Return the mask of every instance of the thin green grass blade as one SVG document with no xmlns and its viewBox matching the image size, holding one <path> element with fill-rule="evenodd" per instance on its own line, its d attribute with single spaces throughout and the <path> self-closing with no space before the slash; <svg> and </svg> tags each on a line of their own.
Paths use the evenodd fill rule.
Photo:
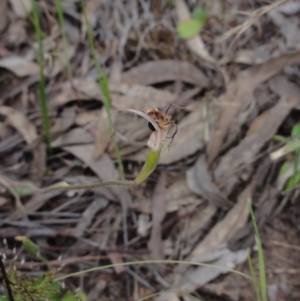
<svg viewBox="0 0 300 301">
<path fill-rule="evenodd" d="M 111 103 L 107 77 L 106 73 L 101 71 L 97 58 L 96 52 L 93 40 L 92 32 L 88 20 L 85 5 L 83 0 L 81 0 L 81 5 L 84 16 L 85 23 L 87 30 L 87 34 L 89 45 L 91 49 L 92 54 L 94 63 L 96 69 L 98 80 L 99 85 L 102 92 L 105 107 L 108 119 L 109 127 L 112 138 L 115 153 L 118 163 L 121 180 L 125 180 L 125 176 L 121 156 L 118 146 L 114 137 L 114 131 L 111 120 L 111 110 L 110 103 Z"/>
<path fill-rule="evenodd" d="M 258 250 L 259 267 L 260 283 L 259 281 L 260 286 L 261 300 L 263 301 L 267 301 L 267 287 L 266 278 L 265 263 L 263 254 L 263 250 L 261 241 L 257 224 L 255 218 L 255 217 L 251 204 L 250 200 L 248 201 L 249 205 L 249 209 L 252 221 L 254 227 L 255 233 L 256 242 Z"/>
<path fill-rule="evenodd" d="M 247 279 L 251 280 L 250 276 L 244 273 L 225 267 L 204 263 L 190 261 L 170 260 L 145 260 L 143 261 L 138 261 L 126 262 L 114 264 L 105 265 L 105 266 L 96 267 L 81 271 L 68 274 L 68 275 L 61 276 L 55 279 L 55 282 L 61 281 L 71 277 L 79 276 L 90 272 L 100 271 L 105 269 L 118 267 L 121 266 L 132 266 L 136 265 L 155 264 L 176 264 L 191 265 L 209 267 L 225 271 L 234 273 L 238 275 L 240 275 Z"/>
<path fill-rule="evenodd" d="M 261 301 L 261 299 L 260 288 L 256 277 L 254 271 L 251 258 L 250 255 L 250 250 L 248 250 L 248 262 L 250 273 L 250 274 L 255 291 L 256 295 L 257 301 Z"/>
<path fill-rule="evenodd" d="M 58 16 L 60 27 L 62 38 L 65 57 L 66 59 L 68 56 L 68 45 L 64 23 L 64 18 L 62 4 L 62 0 L 55 0 L 55 4 Z M 70 63 L 68 59 L 67 58 L 66 63 L 64 59 L 64 64 L 65 64 L 67 68 L 67 72 L 70 79 L 72 79 L 72 72 Z"/>
<path fill-rule="evenodd" d="M 39 96 L 40 100 L 41 109 L 43 126 L 44 134 L 46 141 L 48 151 L 51 151 L 51 146 L 50 144 L 51 142 L 50 123 L 47 105 L 46 90 L 46 80 L 44 72 L 45 63 L 44 58 L 42 38 L 42 32 L 36 0 L 31 0 L 32 4 L 34 25 L 35 29 L 36 37 L 38 44 L 38 59 L 40 70 Z"/>
</svg>

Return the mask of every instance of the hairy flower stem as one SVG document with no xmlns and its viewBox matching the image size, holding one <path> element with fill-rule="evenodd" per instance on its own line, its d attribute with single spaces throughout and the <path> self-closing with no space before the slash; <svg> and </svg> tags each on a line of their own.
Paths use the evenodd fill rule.
<svg viewBox="0 0 300 301">
<path fill-rule="evenodd" d="M 61 182 L 53 185 L 43 190 L 43 192 L 47 192 L 55 190 L 73 190 L 88 189 L 92 189 L 101 187 L 118 185 L 119 186 L 133 186 L 138 185 L 145 181 L 155 169 L 159 160 L 160 151 L 150 150 L 148 154 L 144 165 L 142 169 L 138 175 L 135 180 L 108 181 L 101 182 L 93 184 L 81 185 L 69 185 L 65 182 Z"/>
</svg>

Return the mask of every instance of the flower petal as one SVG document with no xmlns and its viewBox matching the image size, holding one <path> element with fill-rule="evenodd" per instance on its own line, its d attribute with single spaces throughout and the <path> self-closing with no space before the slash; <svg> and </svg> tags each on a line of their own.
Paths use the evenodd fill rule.
<svg viewBox="0 0 300 301">
<path fill-rule="evenodd" d="M 161 130 L 158 125 L 157 122 L 146 113 L 138 110 L 132 109 L 126 109 L 123 111 L 128 111 L 136 114 L 139 115 L 147 120 L 153 125 L 156 130 L 160 132 Z"/>
</svg>

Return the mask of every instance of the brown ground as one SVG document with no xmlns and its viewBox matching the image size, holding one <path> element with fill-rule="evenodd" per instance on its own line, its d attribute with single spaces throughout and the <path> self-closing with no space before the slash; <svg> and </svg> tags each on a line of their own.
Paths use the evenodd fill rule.
<svg viewBox="0 0 300 301">
<path fill-rule="evenodd" d="M 298 181 L 291 192 L 284 192 L 284 185 L 288 177 L 299 172 L 293 166 L 297 153 L 293 152 L 271 161 L 271 154 L 285 144 L 273 138 L 278 134 L 288 139 L 295 124 L 299 123 L 300 97 L 300 1 L 212 0 L 208 1 L 176 0 L 172 1 L 144 0 L 87 0 L 87 14 L 93 33 L 98 59 L 108 74 L 112 111 L 131 109 L 146 111 L 149 107 L 164 109 L 171 103 L 176 104 L 169 111 L 179 128 L 170 147 L 164 146 L 157 169 L 141 186 L 135 188 L 113 187 L 75 191 L 53 191 L 40 194 L 39 189 L 61 181 L 73 184 L 89 184 L 99 181 L 118 180 L 120 176 L 107 119 L 88 42 L 79 0 L 63 1 L 68 54 L 64 50 L 54 1 L 38 1 L 44 38 L 47 102 L 51 125 L 52 151 L 47 150 L 43 132 L 38 90 L 39 69 L 34 28 L 20 0 L 1 0 L 0 7 L 0 114 L 0 238 L 5 239 L 1 247 L 9 260 L 13 257 L 12 250 L 16 246 L 18 256 L 17 268 L 33 276 L 42 271 L 43 265 L 24 251 L 14 236 L 27 235 L 39 245 L 42 252 L 61 275 L 98 266 L 137 260 L 166 259 L 209 263 L 233 269 L 248 274 L 247 251 L 250 247 L 255 271 L 259 274 L 253 227 L 249 216 L 247 200 L 251 197 L 263 244 L 270 301 L 300 300 L 300 255 Z M 173 291 L 152 299 L 177 300 L 256 300 L 253 285 L 238 274 L 221 272 L 210 267 L 143 264 L 94 272 L 68 279 L 65 283 L 67 289 L 81 288 L 90 300 L 137 300 L 160 291 Z M 114 136 L 120 148 L 126 179 L 134 179 L 141 168 L 147 153 L 146 143 L 151 132 L 145 121 L 135 115 L 118 111 L 111 115 L 115 131 Z M 207 9 L 209 18 L 200 34 L 189 40 L 181 40 L 175 26 L 188 18 L 195 8 Z M 279 176 L 280 167 L 285 162 L 290 163 L 289 172 Z M 23 0 L 27 12 L 31 12 L 31 0 Z M 70 61 L 71 75 L 63 61 Z"/>
</svg>

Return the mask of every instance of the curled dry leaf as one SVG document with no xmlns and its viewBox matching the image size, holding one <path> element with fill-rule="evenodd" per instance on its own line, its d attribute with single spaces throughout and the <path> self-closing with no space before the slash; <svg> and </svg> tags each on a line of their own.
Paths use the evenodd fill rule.
<svg viewBox="0 0 300 301">
<path fill-rule="evenodd" d="M 204 155 L 201 155 L 194 166 L 187 172 L 187 182 L 190 190 L 197 194 L 201 196 L 215 206 L 225 208 L 229 208 L 231 205 L 230 201 L 226 197 L 226 196 L 221 193 L 218 188 L 213 182 L 207 168 L 207 164 L 205 160 Z"/>
<path fill-rule="evenodd" d="M 287 65 L 297 63 L 300 61 L 300 51 L 298 50 L 289 54 L 285 54 L 270 60 L 265 63 L 257 65 L 239 73 L 234 81 L 233 81 L 228 85 L 226 93 L 219 98 L 219 102 L 223 107 L 219 120 L 219 124 L 218 128 L 213 129 L 212 135 L 207 149 L 208 159 L 208 164 L 210 165 L 218 155 L 225 137 L 231 124 L 238 114 L 241 108 L 251 101 L 251 97 L 254 90 L 259 84 L 264 82 L 277 74 Z"/>
<path fill-rule="evenodd" d="M 38 138 L 37 132 L 35 126 L 21 113 L 17 111 L 10 107 L 4 106 L 0 106 L 0 114 L 4 115 L 6 116 L 8 121 L 23 137 L 27 144 L 31 144 L 32 142 Z"/>
<path fill-rule="evenodd" d="M 128 84 L 151 85 L 163 82 L 170 81 L 174 81 L 178 80 L 192 84 L 199 87 L 204 88 L 209 85 L 209 80 L 202 71 L 195 66 L 188 62 L 184 62 L 175 60 L 159 60 L 145 63 L 131 69 L 129 71 L 123 72 L 121 81 Z"/>
<path fill-rule="evenodd" d="M 33 62 L 27 60 L 21 57 L 15 56 L 9 56 L 11 57 L 6 57 L 0 60 L 0 67 L 3 68 L 7 69 L 16 75 L 20 77 L 30 76 L 37 75 L 39 71 L 39 68 L 37 64 Z"/>
</svg>

